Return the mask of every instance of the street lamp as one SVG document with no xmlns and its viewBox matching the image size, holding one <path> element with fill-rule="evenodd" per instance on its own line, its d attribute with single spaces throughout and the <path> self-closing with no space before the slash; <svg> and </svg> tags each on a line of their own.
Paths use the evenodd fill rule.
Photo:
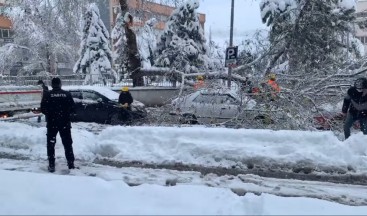
<svg viewBox="0 0 367 216">
<path fill-rule="evenodd" d="M 230 42 L 229 47 L 232 47 L 233 45 L 233 31 L 234 15 L 234 0 L 232 0 L 231 7 L 231 14 L 230 31 Z M 228 68 L 228 88 L 231 88 L 232 68 L 230 65 Z"/>
</svg>

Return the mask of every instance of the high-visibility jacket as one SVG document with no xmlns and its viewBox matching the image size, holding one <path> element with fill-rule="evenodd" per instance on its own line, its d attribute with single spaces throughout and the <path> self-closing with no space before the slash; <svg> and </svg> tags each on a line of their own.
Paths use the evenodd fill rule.
<svg viewBox="0 0 367 216">
<path fill-rule="evenodd" d="M 205 86 L 205 82 L 202 80 L 200 80 L 194 84 L 194 89 L 197 90 L 201 88 L 204 88 Z"/>
<path fill-rule="evenodd" d="M 272 80 L 269 80 L 267 83 L 272 89 L 274 91 L 277 93 L 281 92 L 280 91 L 280 88 L 278 84 L 277 85 L 276 81 Z"/>
</svg>

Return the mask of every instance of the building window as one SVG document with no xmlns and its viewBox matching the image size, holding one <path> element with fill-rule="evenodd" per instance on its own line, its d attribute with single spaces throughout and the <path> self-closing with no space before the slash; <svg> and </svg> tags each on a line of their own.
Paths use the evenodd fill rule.
<svg viewBox="0 0 367 216">
<path fill-rule="evenodd" d="M 365 11 L 361 12 L 356 13 L 356 16 L 359 17 L 367 17 L 367 12 Z"/>
<path fill-rule="evenodd" d="M 362 44 L 367 44 L 367 36 L 363 36 L 359 37 L 355 37 L 360 40 Z"/>
<path fill-rule="evenodd" d="M 2 38 L 9 38 L 9 30 L 7 29 L 3 29 L 1 30 L 2 34 Z"/>
</svg>

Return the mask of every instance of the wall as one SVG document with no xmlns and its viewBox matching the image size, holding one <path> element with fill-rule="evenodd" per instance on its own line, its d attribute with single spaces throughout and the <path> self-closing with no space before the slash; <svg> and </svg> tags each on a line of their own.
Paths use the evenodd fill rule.
<svg viewBox="0 0 367 216">
<path fill-rule="evenodd" d="M 146 105 L 147 106 L 161 106 L 170 103 L 172 99 L 174 99 L 178 96 L 179 92 L 178 88 L 167 87 L 163 88 L 162 87 L 158 88 L 154 87 L 130 87 L 129 90 L 131 93 L 134 99 L 139 101 Z M 115 92 L 120 93 L 120 88 L 112 88 Z"/>
</svg>

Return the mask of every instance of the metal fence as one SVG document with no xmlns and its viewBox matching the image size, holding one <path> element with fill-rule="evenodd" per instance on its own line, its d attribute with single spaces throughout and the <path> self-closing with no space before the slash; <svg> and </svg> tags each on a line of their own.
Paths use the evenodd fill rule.
<svg viewBox="0 0 367 216">
<path fill-rule="evenodd" d="M 10 85 L 15 86 L 20 86 L 37 85 L 38 80 L 42 80 L 46 85 L 51 86 L 51 82 L 52 78 L 57 76 L 0 76 L 0 86 Z M 144 76 L 144 86 L 157 87 L 178 87 L 181 83 L 174 81 L 170 81 L 168 77 L 160 76 L 154 75 L 156 76 Z M 98 81 L 91 83 L 88 85 L 113 87 L 114 86 L 133 86 L 133 82 L 132 79 L 123 79 L 116 82 L 114 78 L 110 77 L 104 77 L 102 78 L 94 79 Z M 62 75 L 57 77 L 61 78 L 63 86 L 76 85 L 85 85 L 85 75 Z"/>
</svg>

